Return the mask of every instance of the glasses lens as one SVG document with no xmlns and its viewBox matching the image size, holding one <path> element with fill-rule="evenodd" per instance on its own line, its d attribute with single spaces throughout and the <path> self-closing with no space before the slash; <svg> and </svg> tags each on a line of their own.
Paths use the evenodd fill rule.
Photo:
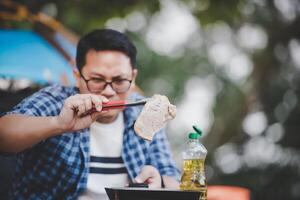
<svg viewBox="0 0 300 200">
<path fill-rule="evenodd" d="M 126 80 L 122 79 L 124 80 L 114 80 L 112 83 L 112 87 L 114 90 L 115 91 L 118 93 L 122 93 L 128 91 L 129 87 L 130 89 L 131 82 L 130 80 Z"/>
<path fill-rule="evenodd" d="M 90 91 L 95 92 L 101 91 L 105 88 L 104 87 L 106 84 L 105 80 L 99 79 L 90 79 L 88 82 L 88 87 Z"/>
</svg>

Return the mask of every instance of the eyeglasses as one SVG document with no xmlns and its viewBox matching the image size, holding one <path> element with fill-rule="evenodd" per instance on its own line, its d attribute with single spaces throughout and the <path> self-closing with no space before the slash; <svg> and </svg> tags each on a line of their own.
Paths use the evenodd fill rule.
<svg viewBox="0 0 300 200">
<path fill-rule="evenodd" d="M 101 78 L 92 78 L 87 80 L 80 72 L 80 75 L 86 83 L 88 90 L 93 93 L 97 93 L 101 92 L 105 89 L 107 85 L 110 85 L 113 90 L 117 93 L 124 93 L 128 91 L 131 85 L 132 81 L 133 80 L 123 79 L 119 79 L 121 78 L 114 79 L 111 81 L 110 82 L 105 80 Z"/>
</svg>

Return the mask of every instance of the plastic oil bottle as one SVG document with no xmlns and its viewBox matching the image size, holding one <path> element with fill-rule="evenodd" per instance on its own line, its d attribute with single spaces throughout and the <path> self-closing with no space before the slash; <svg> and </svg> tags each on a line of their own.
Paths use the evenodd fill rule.
<svg viewBox="0 0 300 200">
<path fill-rule="evenodd" d="M 180 185 L 180 190 L 196 191 L 200 191 L 200 196 L 199 200 L 207 200 L 207 186 L 205 174 L 205 170 L 204 165 L 207 152 L 206 148 L 200 143 L 199 139 L 202 134 L 201 130 L 195 126 L 193 126 L 194 132 L 189 133 L 188 137 L 187 148 L 184 150 L 182 155 L 183 159 L 183 167 L 181 180 Z"/>
</svg>

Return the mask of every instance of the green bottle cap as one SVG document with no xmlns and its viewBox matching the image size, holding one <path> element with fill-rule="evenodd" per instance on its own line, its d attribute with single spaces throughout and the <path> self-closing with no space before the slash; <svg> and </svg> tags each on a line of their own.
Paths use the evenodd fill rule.
<svg viewBox="0 0 300 200">
<path fill-rule="evenodd" d="M 202 136 L 202 132 L 201 129 L 194 125 L 193 124 L 193 128 L 196 132 L 197 134 L 198 132 L 199 136 Z"/>
<path fill-rule="evenodd" d="M 188 138 L 191 139 L 199 139 L 200 137 L 201 136 L 197 133 L 191 132 L 190 134 L 189 132 Z"/>
</svg>

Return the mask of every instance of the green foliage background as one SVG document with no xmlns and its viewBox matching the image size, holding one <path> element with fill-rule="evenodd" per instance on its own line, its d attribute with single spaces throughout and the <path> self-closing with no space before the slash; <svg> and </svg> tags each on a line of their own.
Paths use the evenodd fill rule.
<svg viewBox="0 0 300 200">
<path fill-rule="evenodd" d="M 286 20 L 278 8 L 279 0 L 228 0 L 224 1 L 216 0 L 196 0 L 172 1 L 178 4 L 185 5 L 204 33 L 215 24 L 222 23 L 229 27 L 235 38 L 240 28 L 247 24 L 262 27 L 268 38 L 267 44 L 263 49 L 248 50 L 241 47 L 242 51 L 250 57 L 253 64 L 253 71 L 244 82 L 236 83 L 225 74 L 223 70 L 217 67 L 208 59 L 208 53 L 211 45 L 208 41 L 209 35 L 202 34 L 204 45 L 197 49 L 186 48 L 181 56 L 174 57 L 160 54 L 151 49 L 144 40 L 145 31 L 150 24 L 150 19 L 162 9 L 162 1 L 152 0 L 147 1 L 135 0 L 72 0 L 62 1 L 58 0 L 52 1 L 48 0 L 38 1 L 22 0 L 21 2 L 27 5 L 34 11 L 53 12 L 48 8 L 55 7 L 55 18 L 79 35 L 83 35 L 93 29 L 105 27 L 108 20 L 117 17 L 122 19 L 132 12 L 137 11 L 143 14 L 146 20 L 145 28 L 135 33 L 125 29 L 125 33 L 133 40 L 138 49 L 139 77 L 137 82 L 147 95 L 158 92 L 159 88 L 153 89 L 154 82 L 159 78 L 167 82 L 171 87 L 163 92 L 175 103 L 180 102 L 184 97 L 185 83 L 193 76 L 204 78 L 213 74 L 223 87 L 217 93 L 212 111 L 214 115 L 214 121 L 203 141 L 209 152 L 207 160 L 207 174 L 209 184 L 222 184 L 242 186 L 250 189 L 253 195 L 253 199 L 300 199 L 300 179 L 299 175 L 300 163 L 299 153 L 300 141 L 299 131 L 300 126 L 299 119 L 299 70 L 293 61 L 289 49 L 292 40 L 299 41 L 300 37 L 300 3 L 295 0 L 284 1 L 296 9 L 294 17 Z M 229 146 L 234 148 L 235 155 L 239 156 L 241 160 L 245 161 L 244 154 L 245 144 L 256 139 L 264 139 L 266 132 L 254 137 L 247 135 L 243 128 L 243 121 L 247 114 L 254 110 L 260 110 L 265 113 L 268 125 L 280 123 L 284 130 L 284 134 L 281 139 L 273 144 L 291 158 L 284 163 L 280 161 L 266 163 L 258 161 L 255 165 L 244 165 L 236 171 L 229 173 L 224 172 L 217 162 L 217 152 L 222 151 L 223 147 Z M 178 148 L 182 143 L 184 136 L 171 140 L 176 156 L 180 157 Z M 266 151 L 269 147 L 267 143 L 264 147 Z M 298 48 L 298 57 L 300 53 Z"/>
</svg>

